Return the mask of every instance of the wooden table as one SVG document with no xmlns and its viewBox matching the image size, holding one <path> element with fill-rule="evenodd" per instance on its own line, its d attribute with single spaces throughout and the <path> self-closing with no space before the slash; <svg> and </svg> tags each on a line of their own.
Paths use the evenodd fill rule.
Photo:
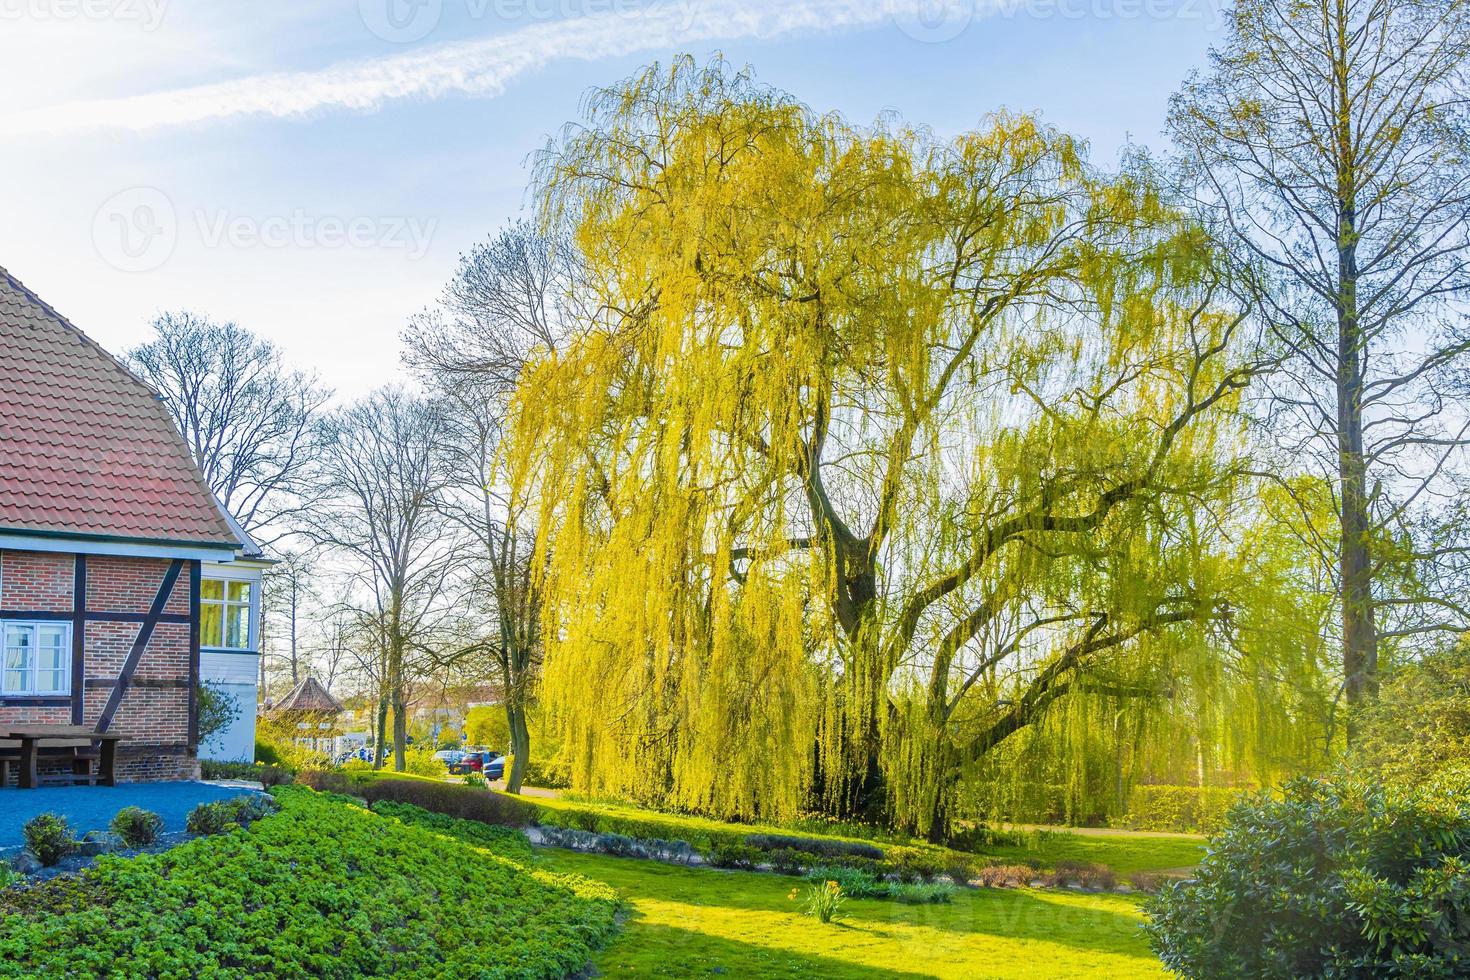
<svg viewBox="0 0 1470 980">
<path fill-rule="evenodd" d="M 65 725 L 12 724 L 0 728 L 0 737 L 19 742 L 20 752 L 19 786 L 24 789 L 39 786 L 37 759 L 49 750 L 73 749 L 70 755 L 74 781 L 83 780 L 108 786 L 115 785 L 116 747 L 122 736 L 112 733 L 97 733 L 87 726 Z M 94 777 L 91 772 L 92 751 L 82 754 L 77 749 L 97 750 L 98 771 Z"/>
</svg>

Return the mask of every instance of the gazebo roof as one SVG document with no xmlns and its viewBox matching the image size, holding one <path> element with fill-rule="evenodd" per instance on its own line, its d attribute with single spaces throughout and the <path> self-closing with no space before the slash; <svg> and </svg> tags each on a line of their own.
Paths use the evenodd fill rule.
<svg viewBox="0 0 1470 980">
<path fill-rule="evenodd" d="M 313 674 L 307 674 L 274 708 L 274 712 L 330 713 L 335 714 L 344 710 L 344 706 L 324 687 L 316 679 Z"/>
</svg>

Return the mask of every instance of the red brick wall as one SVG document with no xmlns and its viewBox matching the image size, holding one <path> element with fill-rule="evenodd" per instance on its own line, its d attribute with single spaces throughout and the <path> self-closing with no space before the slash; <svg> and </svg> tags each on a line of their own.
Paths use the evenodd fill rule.
<svg viewBox="0 0 1470 980">
<path fill-rule="evenodd" d="M 158 623 L 108 729 L 125 737 L 119 748 L 119 778 L 124 780 L 189 778 L 197 775 L 198 763 L 188 749 L 191 659 L 189 626 L 178 623 Z M 3 551 L 0 557 L 0 607 L 12 611 L 70 611 L 73 607 L 74 559 L 69 555 Z M 87 556 L 86 611 L 147 614 L 172 562 L 166 559 Z M 84 636 L 86 678 L 116 680 L 141 627 L 137 623 L 88 621 Z M 0 722 L 71 723 L 71 707 L 10 704 L 0 706 Z M 111 687 L 88 687 L 83 691 L 83 721 L 95 727 L 112 692 Z M 186 616 L 190 611 L 189 570 L 186 563 L 167 601 L 165 613 Z"/>
<path fill-rule="evenodd" d="M 66 612 L 73 608 L 74 561 L 73 555 L 14 551 L 0 551 L 0 609 L 33 611 Z"/>
</svg>

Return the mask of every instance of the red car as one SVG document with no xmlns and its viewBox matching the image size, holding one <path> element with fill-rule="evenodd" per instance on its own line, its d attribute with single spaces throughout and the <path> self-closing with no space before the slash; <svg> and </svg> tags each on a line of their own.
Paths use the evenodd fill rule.
<svg viewBox="0 0 1470 980">
<path fill-rule="evenodd" d="M 488 752 L 470 752 L 457 762 L 448 766 L 448 771 L 452 774 L 460 775 L 475 772 L 486 774 L 487 778 L 496 779 L 503 777 L 504 762 L 500 753 L 487 751 Z"/>
</svg>

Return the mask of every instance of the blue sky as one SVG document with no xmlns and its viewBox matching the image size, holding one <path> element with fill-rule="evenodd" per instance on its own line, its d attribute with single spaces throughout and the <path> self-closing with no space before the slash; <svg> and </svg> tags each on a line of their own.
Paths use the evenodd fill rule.
<svg viewBox="0 0 1470 980">
<path fill-rule="evenodd" d="M 1127 138 L 1162 149 L 1159 133 L 1169 94 L 1204 57 L 1220 26 L 1211 0 L 464 0 L 0 0 L 0 228 L 0 262 L 114 351 L 141 340 L 156 312 L 184 307 L 235 320 L 270 338 L 348 397 L 400 376 L 396 336 L 408 317 L 432 301 L 463 250 L 524 211 L 527 155 L 576 113 L 581 93 L 678 52 L 721 53 L 813 106 L 863 122 L 891 109 L 942 134 L 961 132 L 998 107 L 1031 112 L 1091 142 L 1094 160 L 1111 163 Z"/>
</svg>

